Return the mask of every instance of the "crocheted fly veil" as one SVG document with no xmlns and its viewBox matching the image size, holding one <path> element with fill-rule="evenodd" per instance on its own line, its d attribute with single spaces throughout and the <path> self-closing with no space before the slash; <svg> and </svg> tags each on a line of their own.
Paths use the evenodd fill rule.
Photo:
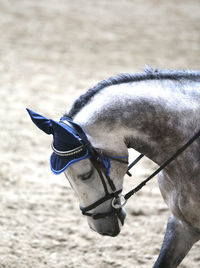
<svg viewBox="0 0 200 268">
<path fill-rule="evenodd" d="M 28 109 L 27 110 L 33 122 L 36 126 L 47 134 L 52 134 L 53 138 L 52 147 L 54 151 L 50 158 L 50 165 L 51 169 L 55 174 L 59 174 L 63 172 L 72 164 L 81 160 L 91 157 L 86 147 L 84 146 L 83 141 L 79 136 L 73 125 L 77 125 L 69 119 L 65 119 L 65 121 L 62 121 L 62 117 L 60 122 L 55 121 L 51 119 L 46 118 L 43 116 Z M 86 135 L 79 125 L 78 126 L 81 130 L 83 136 L 87 139 Z"/>
</svg>

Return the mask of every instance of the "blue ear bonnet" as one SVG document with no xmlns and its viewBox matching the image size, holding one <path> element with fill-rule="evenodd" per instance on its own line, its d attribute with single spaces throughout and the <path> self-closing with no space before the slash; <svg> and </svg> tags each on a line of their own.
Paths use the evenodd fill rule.
<svg viewBox="0 0 200 268">
<path fill-rule="evenodd" d="M 43 131 L 48 134 L 52 134 L 53 138 L 52 147 L 54 151 L 50 158 L 50 165 L 51 169 L 55 174 L 59 174 L 63 172 L 72 164 L 79 161 L 84 159 L 91 158 L 91 156 L 88 151 L 83 141 L 84 140 L 88 141 L 85 133 L 81 127 L 73 122 L 71 119 L 67 118 L 61 118 L 60 122 L 53 121 L 55 120 L 48 119 L 28 109 L 27 110 L 34 124 Z M 81 131 L 81 138 L 74 127 L 79 128 L 79 134 Z M 61 120 L 64 119 L 65 121 Z"/>
</svg>

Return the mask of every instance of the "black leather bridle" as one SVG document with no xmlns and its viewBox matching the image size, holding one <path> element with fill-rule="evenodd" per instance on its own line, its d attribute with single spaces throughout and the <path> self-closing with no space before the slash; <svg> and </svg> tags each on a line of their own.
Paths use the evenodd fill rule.
<svg viewBox="0 0 200 268">
<path fill-rule="evenodd" d="M 173 161 L 194 142 L 200 135 L 200 130 L 186 143 L 180 148 L 168 159 L 154 172 L 146 179 L 143 181 L 136 187 L 123 196 L 121 193 L 123 189 L 117 190 L 113 182 L 113 181 L 107 173 L 105 166 L 102 160 L 102 156 L 104 156 L 102 151 L 93 147 L 89 141 L 86 135 L 83 131 L 81 127 L 77 124 L 70 120 L 70 122 L 60 121 L 63 123 L 69 123 L 75 129 L 81 140 L 83 144 L 83 149 L 87 149 L 91 157 L 90 159 L 93 165 L 97 171 L 102 183 L 104 189 L 105 195 L 93 203 L 85 207 L 80 206 L 80 210 L 82 211 L 82 214 L 93 218 L 94 219 L 98 219 L 107 217 L 113 215 L 120 217 L 120 213 L 122 208 L 126 203 L 128 199 L 138 191 L 150 180 L 154 177 L 162 170 Z M 88 212 L 97 207 L 106 201 L 110 200 L 112 198 L 112 207 L 111 211 L 103 213 L 94 213 Z M 128 166 L 127 173 L 131 177 L 129 170 L 145 155 L 141 154 Z M 120 162 L 128 165 L 128 161 L 123 160 L 119 158 L 111 157 L 113 156 L 107 156 L 112 160 Z M 66 152 L 59 151 L 59 156 L 66 155 Z M 58 151 L 52 146 L 55 153 L 58 153 Z M 112 192 L 109 192 L 107 184 L 109 186 Z"/>
<path fill-rule="evenodd" d="M 105 195 L 97 201 L 86 207 L 79 206 L 83 215 L 89 216 L 95 219 L 103 218 L 112 215 L 119 215 L 121 208 L 125 205 L 125 201 L 122 205 L 121 200 L 122 194 L 121 196 L 122 189 L 118 190 L 116 188 L 112 180 L 106 171 L 103 163 L 102 162 L 102 157 L 100 156 L 95 159 L 95 161 L 93 157 L 91 160 L 92 163 L 96 169 L 101 180 L 104 190 Z M 95 213 L 87 212 L 97 207 L 106 201 L 112 199 L 112 210 L 108 212 L 102 213 Z M 116 159 L 112 158 L 112 159 L 128 165 L 128 161 L 125 161 L 120 159 Z M 111 192 L 109 192 L 107 184 L 108 184 L 111 190 Z M 97 153 L 98 155 L 98 151 L 95 150 Z"/>
</svg>

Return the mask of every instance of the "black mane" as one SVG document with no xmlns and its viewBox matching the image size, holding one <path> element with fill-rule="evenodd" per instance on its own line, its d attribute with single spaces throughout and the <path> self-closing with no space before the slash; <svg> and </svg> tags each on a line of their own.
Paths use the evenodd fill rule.
<svg viewBox="0 0 200 268">
<path fill-rule="evenodd" d="M 199 80 L 200 78 L 200 71 L 186 71 L 182 70 L 178 71 L 164 70 L 152 69 L 151 67 L 147 67 L 144 71 L 143 73 L 126 73 L 120 74 L 116 76 L 110 77 L 109 79 L 101 81 L 97 85 L 90 89 L 84 94 L 79 97 L 74 103 L 71 109 L 68 114 L 65 114 L 64 116 L 72 118 L 90 101 L 95 94 L 106 87 L 119 84 L 132 82 L 136 82 L 144 80 L 158 80 L 165 79 L 178 80 L 182 79 Z"/>
</svg>

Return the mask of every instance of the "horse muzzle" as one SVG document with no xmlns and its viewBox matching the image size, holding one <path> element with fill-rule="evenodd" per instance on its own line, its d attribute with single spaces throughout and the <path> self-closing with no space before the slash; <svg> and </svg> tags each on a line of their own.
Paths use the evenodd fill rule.
<svg viewBox="0 0 200 268">
<path fill-rule="evenodd" d="M 90 218 L 88 218 L 88 223 L 91 229 L 100 234 L 106 236 L 110 236 L 114 237 L 118 235 L 120 233 L 121 229 L 121 228 L 124 224 L 125 218 L 126 218 L 126 214 L 125 209 L 122 208 L 118 210 L 117 209 L 115 214 L 112 214 L 103 218 L 96 219 Z"/>
</svg>

